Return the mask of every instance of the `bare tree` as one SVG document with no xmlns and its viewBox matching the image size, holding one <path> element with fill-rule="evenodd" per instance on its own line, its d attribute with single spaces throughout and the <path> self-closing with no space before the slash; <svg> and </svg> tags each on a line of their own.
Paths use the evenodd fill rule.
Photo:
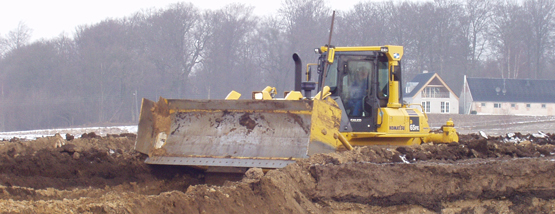
<svg viewBox="0 0 555 214">
<path fill-rule="evenodd" d="M 524 9 L 526 13 L 524 20 L 527 22 L 531 29 L 530 34 L 530 38 L 526 40 L 529 48 L 529 53 L 528 55 L 530 63 L 530 68 L 532 69 L 534 78 L 543 78 L 543 72 L 545 64 L 545 60 L 547 52 L 547 48 L 552 45 L 552 36 L 554 32 L 554 19 L 553 14 L 555 11 L 555 0 L 526 0 L 524 3 Z"/>
<path fill-rule="evenodd" d="M 354 8 L 349 11 L 343 13 L 338 16 L 337 25 L 334 37 L 339 45 L 353 46 L 351 45 L 365 46 L 384 45 L 390 42 L 392 33 L 390 26 L 391 25 L 390 21 L 392 17 L 391 10 L 387 10 L 392 6 L 391 2 L 382 2 L 378 3 L 374 2 L 361 2 L 354 6 Z"/>
<path fill-rule="evenodd" d="M 413 64 L 413 69 L 405 69 L 405 74 L 411 75 L 414 74 L 419 73 L 424 70 L 431 70 L 433 65 L 433 43 L 436 36 L 436 24 L 437 20 L 434 19 L 435 14 L 434 9 L 434 4 L 430 2 L 420 4 L 415 2 L 405 2 L 398 8 L 399 12 L 405 16 L 405 26 L 412 26 L 406 30 L 408 31 L 405 35 L 409 39 L 408 44 L 404 44 L 406 53 L 414 53 L 412 54 L 407 54 L 404 58 L 406 62 Z M 404 28 L 401 24 L 399 27 Z"/>
<path fill-rule="evenodd" d="M 1 75 L 3 80 L 1 85 L 2 89 L 2 95 L 1 99 L 7 101 L 2 103 L 2 114 L 4 114 L 3 120 L 9 125 L 8 129 L 25 129 L 72 125 L 66 121 L 62 122 L 59 117 L 58 119 L 54 112 L 71 108 L 73 104 L 67 95 L 76 89 L 73 84 L 67 84 L 76 80 L 63 75 L 66 70 L 65 59 L 59 53 L 55 42 L 51 41 L 39 41 L 23 46 L 7 55 L 0 64 L 0 70 L 6 73 Z"/>
<path fill-rule="evenodd" d="M 151 61 L 155 64 L 159 72 L 166 77 L 163 77 L 171 83 L 169 88 L 170 92 L 173 96 L 182 97 L 183 93 L 188 76 L 192 71 L 193 67 L 199 63 L 199 60 L 206 41 L 207 35 L 203 28 L 201 22 L 202 18 L 197 8 L 190 3 L 177 3 L 169 6 L 167 9 L 158 11 L 148 19 L 148 24 L 149 32 L 145 34 Z"/>
<path fill-rule="evenodd" d="M 331 11 L 323 0 L 284 0 L 278 12 L 288 35 L 288 39 L 290 40 L 290 53 L 298 53 L 301 59 L 310 60 L 315 58 L 313 50 L 317 47 L 324 45 L 328 42 L 329 29 L 331 21 Z M 331 43 L 335 43 L 333 39 Z"/>
<path fill-rule="evenodd" d="M 267 17 L 260 22 L 257 36 L 254 40 L 257 44 L 257 54 L 254 58 L 259 66 L 258 68 L 263 76 L 263 82 L 268 85 L 274 86 L 279 90 L 283 90 L 293 88 L 294 81 L 293 80 L 293 62 L 291 57 L 292 53 L 290 51 L 290 42 L 287 38 L 287 33 L 283 28 L 281 23 L 277 17 L 271 16 L 272 17 Z M 309 59 L 304 59 L 309 62 Z"/>
<path fill-rule="evenodd" d="M 0 59 L 2 59 L 4 55 L 7 51 L 8 50 L 7 43 L 7 39 L 6 39 L 0 35 Z"/>
<path fill-rule="evenodd" d="M 21 47 L 29 43 L 30 39 L 32 35 L 32 29 L 29 28 L 24 22 L 20 21 L 18 24 L 17 28 L 11 31 L 7 34 L 6 43 L 8 47 L 9 50 L 19 49 Z"/>
<path fill-rule="evenodd" d="M 469 65 L 468 70 L 472 71 L 476 69 L 478 61 L 480 60 L 485 50 L 486 44 L 487 41 L 485 37 L 487 28 L 492 15 L 492 0 L 466 0 L 463 6 L 464 10 L 464 14 L 462 22 L 463 34 L 467 38 L 468 44 L 468 55 Z"/>
<path fill-rule="evenodd" d="M 86 112 L 88 118 L 92 118 L 92 114 L 97 115 L 97 122 L 112 122 L 126 118 L 130 118 L 130 114 L 123 114 L 122 112 L 130 109 L 129 105 L 132 94 L 137 78 L 145 64 L 142 63 L 144 58 L 138 53 L 134 47 L 130 45 L 126 26 L 122 20 L 112 20 L 110 19 L 93 26 L 83 26 L 77 32 L 75 42 L 79 62 L 78 68 L 80 71 L 81 78 L 88 79 L 79 86 L 83 94 L 87 94 L 86 105 L 90 110 Z"/>
<path fill-rule="evenodd" d="M 499 0 L 494 7 L 494 13 L 491 19 L 492 26 L 488 32 L 489 40 L 498 63 L 498 70 L 502 78 L 518 78 L 527 62 L 525 41 L 530 30 L 528 25 L 524 22 L 524 13 L 523 8 L 516 3 L 511 1 Z"/>
<path fill-rule="evenodd" d="M 466 49 L 465 44 L 461 44 L 461 25 L 460 21 L 462 12 L 462 8 L 460 4 L 451 0 L 435 0 L 433 19 L 436 20 L 433 24 L 434 25 L 433 38 L 434 38 L 431 59 L 431 64 L 429 67 L 440 75 L 445 75 L 447 76 L 446 81 L 453 82 L 460 82 L 453 79 L 452 77 L 457 75 L 446 75 L 447 73 L 455 74 L 464 72 L 464 64 L 466 63 L 465 54 L 461 49 Z M 459 80 L 462 79 L 462 74 Z"/>
<path fill-rule="evenodd" d="M 242 4 L 230 4 L 218 10 L 201 11 L 189 3 L 176 3 L 162 9 L 146 9 L 122 19 L 108 19 L 98 23 L 78 27 L 73 37 L 62 35 L 57 38 L 30 43 L 31 30 L 22 22 L 12 31 L 0 38 L 0 129 L 5 130 L 55 127 L 96 123 L 136 121 L 138 114 L 138 98 L 155 99 L 159 96 L 221 99 L 231 90 L 248 93 L 268 85 L 275 86 L 280 90 L 293 89 L 293 66 L 291 53 L 298 52 L 305 63 L 314 62 L 317 56 L 311 51 L 327 42 L 332 11 L 323 0 L 284 0 L 277 15 L 260 17 L 253 15 L 253 8 Z M 337 11 L 332 45 L 340 46 L 393 45 L 404 46 L 403 68 L 405 81 L 424 70 L 439 73 L 455 92 L 461 83 L 461 75 L 510 78 L 543 78 L 555 76 L 551 71 L 555 66 L 554 0 L 467 0 L 399 1 L 390 0 L 382 2 L 362 2 L 346 11 Z"/>
<path fill-rule="evenodd" d="M 206 48 L 206 54 L 203 63 L 202 75 L 206 78 L 205 88 L 211 98 L 224 98 L 229 91 L 234 90 L 252 91 L 251 85 L 258 79 L 255 66 L 253 64 L 253 47 L 251 45 L 257 24 L 256 17 L 252 15 L 253 8 L 242 4 L 230 4 L 219 10 L 213 11 L 210 16 L 211 29 L 211 35 L 209 44 Z"/>
<path fill-rule="evenodd" d="M 460 80 L 465 71 L 466 57 L 466 43 L 461 35 L 461 21 L 462 8 L 460 3 L 452 0 L 436 0 L 432 3 L 422 3 L 412 5 L 413 12 L 408 14 L 411 23 L 413 27 L 409 30 L 412 40 L 409 44 L 406 59 L 413 59 L 414 67 L 408 67 L 405 73 L 408 81 L 414 75 L 426 70 L 437 73 L 452 87 L 456 90 L 462 86 Z M 412 50 L 417 52 L 408 52 Z M 407 9 L 411 7 L 404 7 Z"/>
</svg>

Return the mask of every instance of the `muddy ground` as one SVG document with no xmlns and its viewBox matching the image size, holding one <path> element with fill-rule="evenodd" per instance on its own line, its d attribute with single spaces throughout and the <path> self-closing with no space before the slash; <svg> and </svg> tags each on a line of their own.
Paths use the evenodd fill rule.
<svg viewBox="0 0 555 214">
<path fill-rule="evenodd" d="M 550 213 L 555 211 L 555 134 L 519 134 L 485 138 L 476 134 L 461 135 L 460 143 L 444 144 L 428 144 L 411 147 L 359 147 L 352 151 L 317 155 L 279 170 L 271 170 L 264 174 L 261 169 L 251 169 L 244 175 L 226 176 L 205 173 L 188 167 L 164 166 L 152 166 L 144 164 L 145 156 L 133 151 L 135 134 L 108 135 L 103 138 L 90 133 L 78 138 L 56 136 L 27 141 L 8 139 L 0 142 L 0 209 L 5 213 Z"/>
</svg>

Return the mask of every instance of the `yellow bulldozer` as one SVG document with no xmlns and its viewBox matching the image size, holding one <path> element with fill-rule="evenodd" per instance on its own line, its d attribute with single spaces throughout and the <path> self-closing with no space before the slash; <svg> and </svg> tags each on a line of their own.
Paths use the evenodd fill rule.
<svg viewBox="0 0 555 214">
<path fill-rule="evenodd" d="M 240 94 L 233 91 L 223 100 L 166 99 L 161 97 L 157 103 L 143 98 L 135 150 L 149 155 L 146 162 L 150 164 L 177 165 L 193 166 L 215 171 L 240 171 L 251 167 L 268 168 L 282 168 L 298 159 L 306 158 L 314 154 L 334 152 L 343 149 L 350 149 L 354 146 L 377 145 L 416 145 L 425 142 L 445 143 L 458 142 L 458 136 L 451 120 L 434 132 L 429 127 L 427 115 L 421 111 L 422 106 L 402 103 L 401 84 L 401 59 L 403 55 L 403 47 L 390 45 L 357 47 L 335 47 L 326 45 L 315 50 L 320 56 L 316 64 L 318 76 L 317 82 L 303 81 L 302 64 L 300 58 L 295 54 L 293 58 L 295 62 L 295 90 L 286 93 L 283 98 L 277 98 L 276 88 L 268 87 L 261 91 L 252 93 L 252 99 L 239 99 Z M 308 69 L 306 80 L 310 80 Z"/>
</svg>

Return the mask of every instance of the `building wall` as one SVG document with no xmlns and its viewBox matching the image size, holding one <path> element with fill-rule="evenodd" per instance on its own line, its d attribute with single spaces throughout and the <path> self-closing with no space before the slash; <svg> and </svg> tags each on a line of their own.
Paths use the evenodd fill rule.
<svg viewBox="0 0 555 214">
<path fill-rule="evenodd" d="M 414 104 L 421 104 L 422 102 L 429 101 L 430 103 L 430 112 L 425 112 L 428 113 L 433 113 L 442 114 L 441 109 L 441 102 L 449 102 L 449 113 L 443 113 L 446 114 L 459 114 L 459 101 L 455 95 L 451 93 L 449 97 L 450 98 L 422 98 L 421 93 L 416 94 L 413 98 L 404 98 L 404 99 L 407 103 Z"/>
<path fill-rule="evenodd" d="M 499 115 L 522 115 L 543 116 L 547 116 L 554 115 L 555 111 L 555 103 L 504 103 L 482 102 L 472 102 L 472 110 L 478 114 Z"/>
</svg>

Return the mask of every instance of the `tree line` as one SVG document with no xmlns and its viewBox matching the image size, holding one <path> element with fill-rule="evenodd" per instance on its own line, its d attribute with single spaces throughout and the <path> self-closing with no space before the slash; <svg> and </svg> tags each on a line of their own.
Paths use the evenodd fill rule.
<svg viewBox="0 0 555 214">
<path fill-rule="evenodd" d="M 126 17 L 107 19 L 95 24 L 78 26 L 71 36 L 66 35 L 30 42 L 32 31 L 23 22 L 15 29 L 0 37 L 0 131 L 137 122 L 141 98 L 155 99 L 159 96 L 170 98 L 222 99 L 233 89 L 249 97 L 251 91 L 260 90 L 268 85 L 277 87 L 281 92 L 293 89 L 293 53 L 298 53 L 304 63 L 315 62 L 314 49 L 327 43 L 332 10 L 324 0 L 283 0 L 278 13 L 261 16 L 254 15 L 252 6 L 234 3 L 217 10 L 202 10 L 190 3 L 175 3 L 163 8 L 144 9 Z M 463 75 L 479 77 L 547 79 L 554 78 L 553 65 L 555 59 L 554 18 L 555 0 L 436 0 L 432 2 L 390 1 L 379 2 L 360 2 L 350 10 L 337 12 L 332 44 L 336 46 L 383 45 L 388 44 L 404 46 L 403 78 L 405 83 L 424 70 L 438 73 L 456 93 L 461 90 Z"/>
</svg>

